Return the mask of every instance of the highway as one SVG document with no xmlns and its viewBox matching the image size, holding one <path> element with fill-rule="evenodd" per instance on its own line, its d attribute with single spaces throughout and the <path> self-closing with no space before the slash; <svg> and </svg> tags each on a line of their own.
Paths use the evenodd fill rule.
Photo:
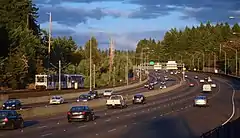
<svg viewBox="0 0 240 138">
<path fill-rule="evenodd" d="M 200 94 L 201 88 L 201 84 L 199 84 L 199 79 L 207 76 L 202 76 L 197 80 L 193 80 L 194 73 L 188 73 L 189 78 L 186 80 L 197 85 L 194 87 L 183 86 L 169 93 L 152 97 L 147 99 L 147 104 L 143 105 L 129 105 L 129 107 L 125 109 L 115 109 L 113 110 L 99 109 L 95 111 L 96 115 L 100 117 L 93 122 L 67 123 L 66 115 L 60 115 L 50 118 L 31 120 L 26 120 L 26 126 L 23 130 L 1 131 L 0 136 L 5 137 L 32 138 L 43 137 L 56 138 L 54 137 L 66 138 L 64 137 L 73 138 L 81 137 L 86 138 L 92 138 L 96 137 L 101 138 L 136 138 L 134 137 L 143 138 L 185 138 L 199 136 L 201 133 L 209 130 L 224 122 L 230 116 L 232 107 L 231 102 L 231 95 L 232 87 L 228 84 L 224 82 L 225 80 L 213 77 L 213 81 L 217 84 L 217 88 L 209 95 L 210 99 L 210 107 L 204 108 L 193 108 L 193 99 L 195 96 Z"/>
<path fill-rule="evenodd" d="M 125 96 L 127 95 L 131 95 L 133 94 L 147 92 L 151 90 L 147 90 L 149 89 L 142 87 L 144 86 L 139 86 L 139 87 L 127 89 L 125 90 L 114 92 L 117 94 L 121 94 Z M 49 106 L 47 107 L 55 106 L 57 105 L 49 105 L 49 103 L 47 102 L 40 102 L 42 103 L 26 104 L 23 103 L 23 109 L 26 109 L 31 108 Z M 168 75 L 169 77 L 173 79 L 174 80 L 168 81 L 169 82 L 165 85 L 168 87 L 176 84 L 177 83 L 176 79 L 179 79 L 180 76 L 172 75 Z M 149 77 L 149 82 L 157 81 L 156 80 L 156 76 L 160 76 L 162 78 L 165 76 L 163 75 L 165 74 L 161 73 L 158 75 L 155 74 L 157 73 L 150 72 Z M 77 97 L 73 99 L 65 99 L 65 103 L 63 104 L 72 103 L 76 102 Z M 159 83 L 153 87 L 156 89 L 158 89 L 160 85 L 160 83 Z M 91 101 L 88 102 L 91 103 Z"/>
</svg>

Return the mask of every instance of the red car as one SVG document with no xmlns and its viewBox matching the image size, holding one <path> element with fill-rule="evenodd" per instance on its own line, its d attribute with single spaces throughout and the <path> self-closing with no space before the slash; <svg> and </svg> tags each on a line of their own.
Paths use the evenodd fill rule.
<svg viewBox="0 0 240 138">
<path fill-rule="evenodd" d="M 194 84 L 192 83 L 189 84 L 190 87 L 194 87 Z"/>
</svg>

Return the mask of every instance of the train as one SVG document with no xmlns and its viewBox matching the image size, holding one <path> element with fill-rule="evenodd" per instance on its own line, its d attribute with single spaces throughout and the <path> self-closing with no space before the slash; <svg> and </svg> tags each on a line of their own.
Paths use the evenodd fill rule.
<svg viewBox="0 0 240 138">
<path fill-rule="evenodd" d="M 42 74 L 37 74 L 39 75 L 35 75 L 35 89 L 44 89 L 49 90 L 54 89 L 58 89 L 59 83 L 59 75 L 57 74 L 48 74 L 50 75 Z M 83 75 L 75 74 L 61 74 L 61 88 L 64 89 L 74 89 L 77 85 L 78 89 L 83 88 L 84 88 L 84 77 Z"/>
</svg>

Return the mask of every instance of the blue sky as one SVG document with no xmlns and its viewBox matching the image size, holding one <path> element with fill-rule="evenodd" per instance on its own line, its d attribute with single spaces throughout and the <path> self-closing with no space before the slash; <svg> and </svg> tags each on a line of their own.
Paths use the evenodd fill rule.
<svg viewBox="0 0 240 138">
<path fill-rule="evenodd" d="M 47 28 L 49 23 L 48 21 L 49 17 L 48 12 L 52 12 L 52 17 L 53 23 L 52 28 L 53 36 L 73 36 L 74 40 L 80 45 L 82 45 L 93 35 L 98 38 L 100 48 L 108 48 L 108 42 L 110 35 L 114 40 L 116 49 L 129 50 L 135 49 L 137 43 L 140 39 L 147 38 L 154 38 L 160 40 L 162 39 L 166 31 L 174 27 L 181 29 L 187 26 L 195 26 L 202 22 L 204 23 L 208 21 L 213 23 L 222 22 L 228 22 L 231 24 L 235 22 L 239 22 L 240 20 L 236 19 L 230 21 L 227 17 L 232 16 L 240 17 L 240 0 L 32 0 L 39 8 L 39 17 L 38 21 L 40 24 L 42 29 Z"/>
</svg>

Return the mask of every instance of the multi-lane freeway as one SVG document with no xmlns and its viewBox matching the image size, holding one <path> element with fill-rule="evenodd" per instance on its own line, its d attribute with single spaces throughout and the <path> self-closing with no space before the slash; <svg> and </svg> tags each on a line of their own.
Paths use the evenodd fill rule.
<svg viewBox="0 0 240 138">
<path fill-rule="evenodd" d="M 208 76 L 200 74 L 198 79 L 194 79 L 195 73 L 188 73 L 188 78 L 185 80 L 189 83 L 195 83 L 195 87 L 190 87 L 187 85 L 182 86 L 179 88 L 170 92 L 159 95 L 153 97 L 147 98 L 147 104 L 143 105 L 129 105 L 128 108 L 108 110 L 104 108 L 96 110 L 95 113 L 98 117 L 94 122 L 67 123 L 66 114 L 59 115 L 49 118 L 34 118 L 34 120 L 26 120 L 26 126 L 23 130 L 5 131 L 1 131 L 0 137 L 35 138 L 39 137 L 66 138 L 77 138 L 81 137 L 86 138 L 95 138 L 93 137 L 102 138 L 136 138 L 134 137 L 143 138 L 188 138 L 198 136 L 202 133 L 211 129 L 226 121 L 232 113 L 232 105 L 231 98 L 233 89 L 229 81 L 227 84 L 225 79 L 213 77 L 213 81 L 217 84 L 217 88 L 214 89 L 212 93 L 208 95 L 210 104 L 210 107 L 204 108 L 197 108 L 193 107 L 193 100 L 196 95 L 199 95 L 202 90 L 202 85 L 198 81 Z"/>
</svg>

